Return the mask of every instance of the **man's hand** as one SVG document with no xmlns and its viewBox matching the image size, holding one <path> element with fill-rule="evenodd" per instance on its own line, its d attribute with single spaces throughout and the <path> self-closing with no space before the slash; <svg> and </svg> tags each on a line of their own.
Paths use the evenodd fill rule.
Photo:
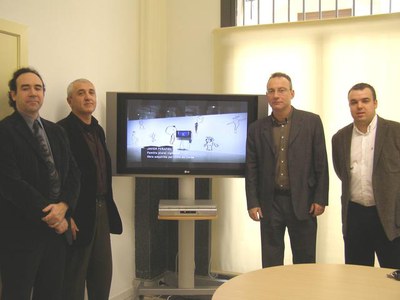
<svg viewBox="0 0 400 300">
<path fill-rule="evenodd" d="M 62 222 L 65 217 L 65 214 L 68 209 L 68 205 L 64 202 L 60 202 L 58 203 L 49 205 L 41 211 L 48 214 L 46 216 L 42 218 L 42 221 L 46 222 L 49 226 L 50 227 L 54 228 Z"/>
<path fill-rule="evenodd" d="M 254 207 L 256 208 L 252 208 L 248 210 L 248 213 L 251 219 L 253 219 L 255 221 L 260 221 L 261 217 L 262 219 L 263 217 L 262 211 L 260 207 Z"/>
<path fill-rule="evenodd" d="M 310 208 L 309 213 L 314 217 L 316 217 L 320 215 L 324 212 L 325 208 L 325 207 L 326 206 L 315 203 L 313 203 Z"/>
<path fill-rule="evenodd" d="M 76 240 L 77 233 L 79 230 L 79 229 L 76 224 L 73 218 L 71 218 L 71 228 L 73 240 Z"/>
<path fill-rule="evenodd" d="M 53 225 L 49 225 L 49 227 L 53 228 L 57 234 L 61 234 L 65 233 L 68 229 L 68 222 L 65 218 L 59 223 L 57 223 Z"/>
</svg>

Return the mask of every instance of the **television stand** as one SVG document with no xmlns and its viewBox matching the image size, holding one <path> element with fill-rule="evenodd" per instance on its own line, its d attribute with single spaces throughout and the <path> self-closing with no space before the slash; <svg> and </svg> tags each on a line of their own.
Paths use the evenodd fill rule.
<svg viewBox="0 0 400 300">
<path fill-rule="evenodd" d="M 222 284 L 226 280 L 216 280 L 204 276 L 195 278 L 195 220 L 211 220 L 217 217 L 215 205 L 213 210 L 209 200 L 195 200 L 195 178 L 191 176 L 179 177 L 179 200 L 160 200 L 158 220 L 178 220 L 178 271 L 177 276 L 173 273 L 167 272 L 164 276 L 163 280 L 158 280 L 147 285 L 142 282 L 138 288 L 138 297 L 152 295 L 213 295 L 217 287 Z M 208 209 L 203 211 L 205 202 Z M 170 208 L 175 208 L 175 211 L 168 212 Z"/>
</svg>

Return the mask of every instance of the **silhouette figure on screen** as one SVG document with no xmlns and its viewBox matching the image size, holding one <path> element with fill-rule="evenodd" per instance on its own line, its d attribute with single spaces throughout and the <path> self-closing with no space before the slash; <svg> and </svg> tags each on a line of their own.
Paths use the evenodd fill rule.
<svg viewBox="0 0 400 300">
<path fill-rule="evenodd" d="M 240 119 L 240 116 L 235 116 L 231 122 L 227 123 L 227 125 L 231 125 L 231 123 L 234 127 L 234 133 L 236 134 L 239 127 L 241 121 L 246 120 L 245 118 Z"/>
<path fill-rule="evenodd" d="M 170 143 L 171 145 L 174 144 L 175 141 L 176 129 L 175 125 L 171 125 L 173 126 L 167 126 L 165 130 L 165 133 L 170 136 Z"/>
<path fill-rule="evenodd" d="M 215 144 L 215 139 L 213 137 L 209 136 L 207 136 L 205 140 L 205 142 L 204 147 L 205 147 L 207 151 L 213 151 L 214 147 L 216 148 L 220 146 L 216 143 Z"/>
</svg>

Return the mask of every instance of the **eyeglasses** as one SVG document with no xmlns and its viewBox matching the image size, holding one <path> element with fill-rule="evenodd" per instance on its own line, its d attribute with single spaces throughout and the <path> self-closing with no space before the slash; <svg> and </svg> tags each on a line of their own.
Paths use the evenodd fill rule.
<svg viewBox="0 0 400 300">
<path fill-rule="evenodd" d="M 276 93 L 280 95 L 284 94 L 289 91 L 287 88 L 279 88 L 275 90 L 273 89 L 269 89 L 267 90 L 267 94 L 268 94 L 272 95 Z"/>
</svg>

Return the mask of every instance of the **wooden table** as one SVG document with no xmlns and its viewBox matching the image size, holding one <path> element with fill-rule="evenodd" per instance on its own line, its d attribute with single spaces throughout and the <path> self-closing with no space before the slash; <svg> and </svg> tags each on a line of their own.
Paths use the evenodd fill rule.
<svg viewBox="0 0 400 300">
<path fill-rule="evenodd" d="M 276 300 L 369 300 L 400 300 L 400 282 L 386 276 L 395 270 L 389 269 L 360 266 L 336 264 L 297 264 L 267 268 L 242 274 L 228 281 L 219 287 L 213 295 L 212 300 L 267 300 L 271 299 Z"/>
</svg>

